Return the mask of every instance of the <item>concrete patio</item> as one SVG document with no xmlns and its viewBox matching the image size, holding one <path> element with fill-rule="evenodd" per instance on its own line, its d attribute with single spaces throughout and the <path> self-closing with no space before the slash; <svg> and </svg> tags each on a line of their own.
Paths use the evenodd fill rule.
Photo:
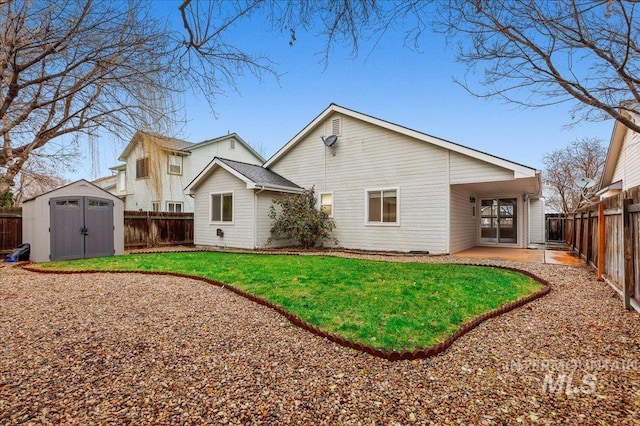
<svg viewBox="0 0 640 426">
<path fill-rule="evenodd" d="M 473 248 L 460 252 L 454 254 L 455 257 L 473 258 L 482 259 L 495 259 L 522 262 L 549 264 L 555 264 L 573 266 L 582 266 L 585 264 L 571 252 L 564 250 L 553 250 L 544 248 L 534 249 L 527 249 L 500 247 L 486 247 L 478 246 Z"/>
</svg>

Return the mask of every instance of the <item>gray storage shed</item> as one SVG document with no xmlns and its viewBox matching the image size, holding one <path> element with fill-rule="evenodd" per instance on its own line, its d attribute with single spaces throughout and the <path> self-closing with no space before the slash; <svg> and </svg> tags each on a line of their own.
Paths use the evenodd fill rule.
<svg viewBox="0 0 640 426">
<path fill-rule="evenodd" d="M 83 179 L 56 189 L 23 202 L 23 242 L 31 244 L 30 261 L 43 262 L 51 260 L 64 260 L 116 255 L 124 253 L 124 202 L 114 195 Z"/>
</svg>

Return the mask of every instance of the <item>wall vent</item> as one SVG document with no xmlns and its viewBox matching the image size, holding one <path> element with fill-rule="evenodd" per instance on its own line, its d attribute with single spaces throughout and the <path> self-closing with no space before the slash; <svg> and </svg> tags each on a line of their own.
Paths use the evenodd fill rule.
<svg viewBox="0 0 640 426">
<path fill-rule="evenodd" d="M 341 134 L 341 118 L 339 117 L 331 120 L 331 130 L 330 134 L 333 135 L 340 136 Z"/>
</svg>

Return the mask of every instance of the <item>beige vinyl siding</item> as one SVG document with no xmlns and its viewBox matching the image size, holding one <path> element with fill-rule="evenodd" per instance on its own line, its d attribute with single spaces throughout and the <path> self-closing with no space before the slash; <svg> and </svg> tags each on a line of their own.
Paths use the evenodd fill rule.
<svg viewBox="0 0 640 426">
<path fill-rule="evenodd" d="M 629 130 L 627 130 L 613 176 L 612 182 L 616 182 L 622 180 L 623 184 L 623 191 L 634 187 L 640 185 L 640 134 Z"/>
<path fill-rule="evenodd" d="M 473 204 L 469 200 L 473 193 L 463 186 L 455 185 L 451 185 L 451 201 L 450 214 L 451 218 L 450 241 L 450 252 L 454 253 L 462 251 L 477 245 L 478 223 L 478 199 Z M 474 206 L 476 210 L 474 218 L 473 212 Z"/>
<path fill-rule="evenodd" d="M 529 243 L 545 243 L 545 228 L 544 205 L 544 199 L 529 199 Z"/>
<path fill-rule="evenodd" d="M 246 188 L 246 183 L 221 168 L 216 168 L 206 180 L 195 190 L 194 228 L 196 230 L 193 242 L 197 245 L 253 249 L 254 218 L 254 191 Z M 233 223 L 211 223 L 210 216 L 210 194 L 233 191 Z M 224 232 L 224 236 L 220 237 L 215 234 L 218 228 Z"/>
<path fill-rule="evenodd" d="M 267 240 L 269 239 L 272 222 L 268 215 L 273 200 L 283 196 L 281 193 L 266 191 L 256 195 L 256 248 L 262 248 L 267 246 Z M 268 247 L 284 247 L 294 245 L 292 240 L 285 238 L 275 238 Z"/>
<path fill-rule="evenodd" d="M 315 186 L 316 192 L 334 192 L 334 219 L 337 226 L 333 234 L 339 241 L 339 246 L 369 250 L 426 251 L 433 253 L 448 253 L 448 205 L 449 195 L 448 172 L 448 151 L 421 141 L 366 123 L 351 117 L 341 116 L 341 136 L 332 148 L 326 148 L 321 139 L 325 134 L 326 123 L 340 115 L 332 114 L 289 151 L 281 160 L 272 165 L 271 169 L 306 189 Z M 386 226 L 365 224 L 366 189 L 374 189 L 399 188 L 399 226 Z"/>
<path fill-rule="evenodd" d="M 450 158 L 450 184 L 456 184 L 500 181 L 514 179 L 514 172 L 492 164 L 458 153 L 451 151 Z"/>
<path fill-rule="evenodd" d="M 176 202 L 183 203 L 184 212 L 194 212 L 194 202 L 192 198 L 184 194 L 184 188 L 216 157 L 220 157 L 255 164 L 261 164 L 260 160 L 240 142 L 236 141 L 234 150 L 230 149 L 230 139 L 224 139 L 214 143 L 200 145 L 192 149 L 191 154 L 183 157 L 182 175 L 168 174 L 168 160 L 170 152 L 163 150 L 147 155 L 140 146 L 136 146 L 129 155 L 126 166 L 126 210 L 139 210 L 148 211 L 152 210 L 152 202 L 160 202 L 160 211 L 167 211 L 167 202 Z M 151 166 L 158 171 L 160 180 L 157 190 L 150 178 L 136 179 L 136 160 L 146 156 L 158 163 Z"/>
<path fill-rule="evenodd" d="M 126 191 L 125 210 L 141 210 L 146 211 L 151 210 L 151 205 L 152 201 L 156 201 L 159 196 L 151 187 L 150 182 L 151 177 L 136 179 L 136 160 L 143 158 L 147 156 L 141 146 L 137 145 L 131 152 L 127 158 L 126 171 Z"/>
<path fill-rule="evenodd" d="M 247 163 L 259 165 L 263 163 L 255 157 L 245 146 L 238 141 L 235 142 L 235 150 L 230 150 L 230 139 L 224 139 L 219 142 L 199 145 L 191 150 L 191 155 L 186 157 L 185 164 L 186 171 L 184 174 L 189 177 L 183 187 L 185 187 L 209 164 L 214 157 L 219 157 Z"/>
</svg>

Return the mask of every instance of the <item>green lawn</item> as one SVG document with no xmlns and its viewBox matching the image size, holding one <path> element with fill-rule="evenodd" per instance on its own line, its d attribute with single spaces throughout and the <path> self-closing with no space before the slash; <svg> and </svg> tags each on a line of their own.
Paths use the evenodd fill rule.
<svg viewBox="0 0 640 426">
<path fill-rule="evenodd" d="M 521 274 L 496 268 L 475 266 L 441 264 L 401 263 L 348 259 L 326 256 L 300 256 L 245 254 L 206 252 L 131 255 L 62 262 L 52 262 L 39 265 L 42 269 L 92 270 L 166 271 L 208 278 L 224 282 L 271 301 L 315 326 L 348 339 L 385 350 L 414 350 L 442 342 L 462 325 L 483 313 L 543 289 L 540 284 Z"/>
</svg>

